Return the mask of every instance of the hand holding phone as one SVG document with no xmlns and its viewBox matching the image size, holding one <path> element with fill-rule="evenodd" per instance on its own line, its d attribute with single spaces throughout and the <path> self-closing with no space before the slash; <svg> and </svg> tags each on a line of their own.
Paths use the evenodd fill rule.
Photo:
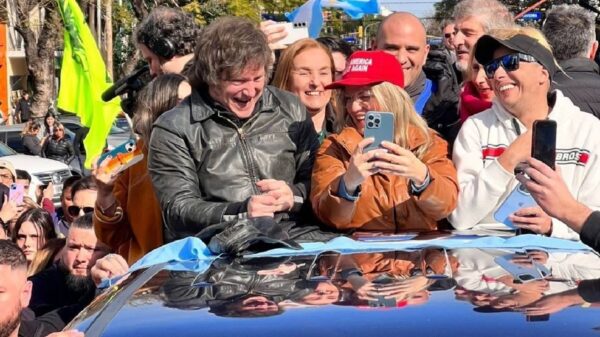
<svg viewBox="0 0 600 337">
<path fill-rule="evenodd" d="M 524 208 L 537 206 L 537 204 L 533 198 L 527 190 L 522 184 L 518 184 L 513 190 L 504 201 L 500 206 L 494 213 L 494 219 L 499 222 L 504 224 L 508 227 L 512 229 L 518 229 L 509 218 L 512 214 L 521 209 Z"/>
<path fill-rule="evenodd" d="M 531 153 L 531 157 L 541 161 L 554 170 L 555 169 L 556 151 L 556 141 L 557 125 L 555 121 L 546 119 L 548 120 L 536 120 L 533 124 L 533 135 Z"/>
<path fill-rule="evenodd" d="M 307 22 L 300 22 L 296 23 L 292 22 L 283 22 L 278 24 L 284 27 L 287 34 L 284 38 L 277 42 L 278 44 L 285 45 L 290 45 L 294 43 L 299 40 L 309 38 L 308 27 Z"/>
<path fill-rule="evenodd" d="M 129 138 L 129 140 L 110 151 L 104 154 L 98 159 L 97 163 L 99 170 L 103 173 L 111 173 L 113 176 L 121 172 L 137 163 L 143 159 L 143 154 L 140 149 L 136 146 L 135 140 Z"/>
<path fill-rule="evenodd" d="M 394 137 L 395 115 L 391 112 L 384 112 L 368 111 L 365 116 L 364 138 L 372 138 L 375 140 L 365 148 L 363 152 L 367 152 L 376 149 L 382 148 L 381 143 L 384 141 L 393 142 L 395 137 Z"/>
<path fill-rule="evenodd" d="M 25 194 L 24 187 L 23 185 L 14 183 L 10 185 L 9 195 L 9 199 L 10 201 L 14 201 L 17 205 L 19 205 L 23 204 L 23 199 Z"/>
</svg>

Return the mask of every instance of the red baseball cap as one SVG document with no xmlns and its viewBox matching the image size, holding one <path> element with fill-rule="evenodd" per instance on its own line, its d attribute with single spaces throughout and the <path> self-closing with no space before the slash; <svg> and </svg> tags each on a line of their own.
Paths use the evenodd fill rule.
<svg viewBox="0 0 600 337">
<path fill-rule="evenodd" d="M 404 78 L 401 65 L 395 57 L 382 51 L 357 51 L 348 58 L 346 68 L 341 79 L 330 84 L 325 87 L 327 89 L 334 89 L 349 86 L 355 86 L 374 85 L 384 82 L 388 82 L 403 88 L 404 86 Z"/>
</svg>

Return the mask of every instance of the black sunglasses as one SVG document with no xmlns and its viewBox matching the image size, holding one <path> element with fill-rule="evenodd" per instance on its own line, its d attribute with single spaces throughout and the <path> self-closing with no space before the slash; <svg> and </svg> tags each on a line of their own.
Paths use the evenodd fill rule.
<svg viewBox="0 0 600 337">
<path fill-rule="evenodd" d="M 71 217 L 76 217 L 80 215 L 80 211 L 83 210 L 84 214 L 86 214 L 90 213 L 94 211 L 94 208 L 92 207 L 79 207 L 74 205 L 70 205 L 67 210 L 69 215 L 73 216 Z"/>
<path fill-rule="evenodd" d="M 484 65 L 484 70 L 487 78 L 491 79 L 494 75 L 498 68 L 501 66 L 507 71 L 514 71 L 518 69 L 520 61 L 531 62 L 538 62 L 533 56 L 527 54 L 519 53 L 514 53 L 512 54 L 508 54 L 501 57 L 495 59 Z"/>
</svg>

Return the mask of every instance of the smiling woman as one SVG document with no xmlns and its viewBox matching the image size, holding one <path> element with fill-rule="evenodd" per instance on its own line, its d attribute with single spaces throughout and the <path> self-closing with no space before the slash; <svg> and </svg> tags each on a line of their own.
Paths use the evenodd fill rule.
<svg viewBox="0 0 600 337">
<path fill-rule="evenodd" d="M 293 93 L 298 96 L 309 112 L 316 130 L 319 134 L 321 142 L 326 135 L 333 132 L 333 121 L 334 117 L 333 108 L 332 91 L 324 88 L 333 82 L 335 68 L 332 56 L 328 49 L 320 43 L 311 39 L 304 39 L 294 43 L 283 52 L 274 75 L 273 85 L 279 88 Z"/>
</svg>

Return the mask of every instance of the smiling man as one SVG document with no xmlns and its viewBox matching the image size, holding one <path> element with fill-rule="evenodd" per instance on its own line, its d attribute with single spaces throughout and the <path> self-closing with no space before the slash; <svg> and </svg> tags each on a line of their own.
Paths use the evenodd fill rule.
<svg viewBox="0 0 600 337">
<path fill-rule="evenodd" d="M 491 108 L 471 117 L 463 124 L 454 147 L 453 160 L 457 168 L 460 191 L 457 208 L 449 218 L 456 229 L 487 228 L 507 228 L 495 221 L 493 216 L 495 212 L 518 184 L 514 173 L 516 165 L 530 158 L 533 121 L 549 119 L 557 122 L 556 149 L 556 164 L 571 193 L 581 202 L 593 209 L 600 209 L 600 179 L 598 150 L 600 146 L 600 121 L 591 114 L 583 112 L 558 90 L 550 91 L 551 79 L 558 70 L 558 66 L 543 35 L 535 28 L 515 28 L 494 31 L 494 36 L 486 35 L 480 38 L 474 51 L 476 60 L 484 66 L 488 81 L 496 96 Z M 559 220 L 551 217 L 538 207 L 516 209 L 509 218 L 517 227 L 540 234 L 567 239 L 578 239 L 578 235 Z"/>
<path fill-rule="evenodd" d="M 216 20 L 206 27 L 198 40 L 190 80 L 194 90 L 180 105 L 160 116 L 155 123 L 149 147 L 149 168 L 162 210 L 165 227 L 164 233 L 166 242 L 196 234 L 211 225 L 245 218 L 274 217 L 295 220 L 308 194 L 311 170 L 318 139 L 310 117 L 296 96 L 266 85 L 271 72 L 273 61 L 265 35 L 249 21 L 240 18 L 227 17 Z"/>
<path fill-rule="evenodd" d="M 468 70 L 469 60 L 469 56 L 473 49 L 478 39 L 483 35 L 488 33 L 494 29 L 511 28 L 514 24 L 512 16 L 508 10 L 503 4 L 496 0 L 463 0 L 458 3 L 454 9 L 454 29 L 453 44 L 457 59 L 456 66 L 460 71 L 464 73 Z"/>
</svg>

